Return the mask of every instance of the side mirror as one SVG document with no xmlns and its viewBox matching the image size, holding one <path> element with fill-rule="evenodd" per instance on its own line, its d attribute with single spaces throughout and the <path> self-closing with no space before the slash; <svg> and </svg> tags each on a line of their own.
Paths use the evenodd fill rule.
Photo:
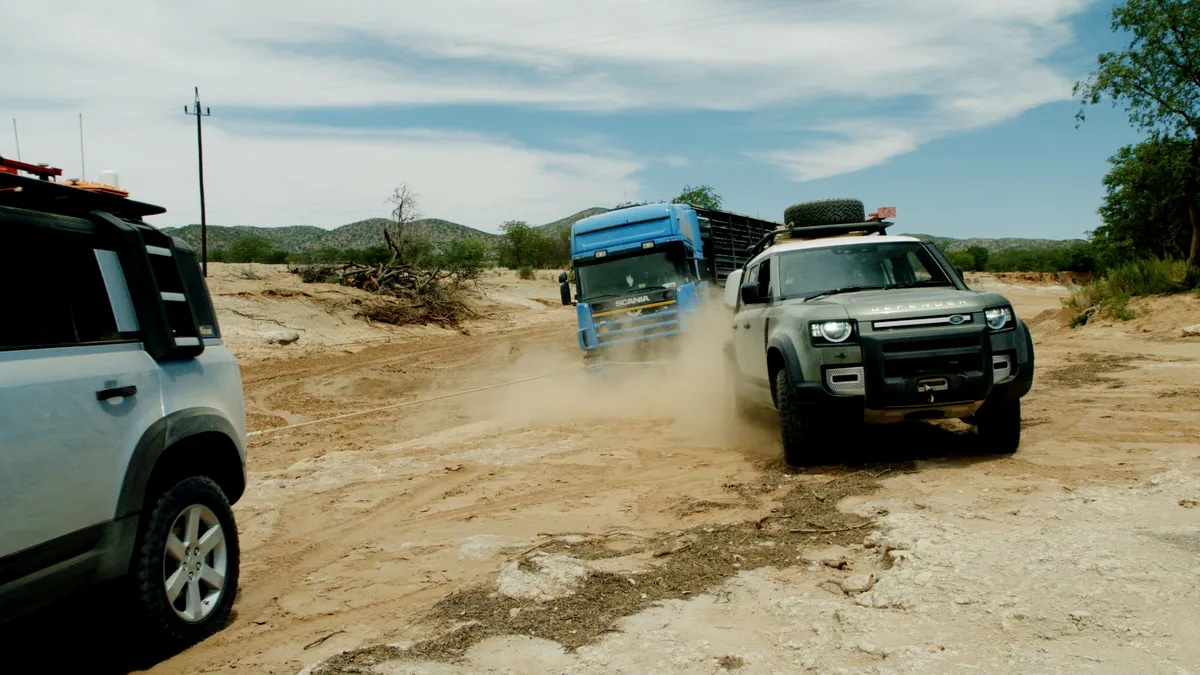
<svg viewBox="0 0 1200 675">
<path fill-rule="evenodd" d="M 567 282 L 568 278 L 566 272 L 563 272 L 559 274 L 558 280 L 560 284 L 565 283 Z"/>
<path fill-rule="evenodd" d="M 570 287 L 565 281 L 560 282 L 560 290 L 561 300 L 563 305 L 573 305 L 572 301 Z"/>
<path fill-rule="evenodd" d="M 952 267 L 961 280 L 965 281 L 965 274 L 964 269 L 960 266 L 956 265 Z"/>
<path fill-rule="evenodd" d="M 740 291 L 743 304 L 754 304 L 759 302 L 761 294 L 760 284 L 756 281 L 750 281 L 740 285 Z"/>
<path fill-rule="evenodd" d="M 743 269 L 737 269 L 730 273 L 726 280 L 726 284 L 724 289 L 723 304 L 730 309 L 736 308 L 741 279 L 743 275 Z"/>
</svg>

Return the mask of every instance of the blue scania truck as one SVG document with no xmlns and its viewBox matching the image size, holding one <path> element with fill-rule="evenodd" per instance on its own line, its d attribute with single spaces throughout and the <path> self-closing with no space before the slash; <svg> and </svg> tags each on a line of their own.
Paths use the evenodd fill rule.
<svg viewBox="0 0 1200 675">
<path fill-rule="evenodd" d="M 559 276 L 563 304 L 576 306 L 579 344 L 589 369 L 623 361 L 644 362 L 673 356 L 678 348 L 678 336 L 696 326 L 701 306 L 711 297 L 717 297 L 729 273 L 745 264 L 749 251 L 767 233 L 782 224 L 740 214 L 684 204 L 660 203 L 619 208 L 576 221 L 571 230 L 572 273 Z"/>
</svg>

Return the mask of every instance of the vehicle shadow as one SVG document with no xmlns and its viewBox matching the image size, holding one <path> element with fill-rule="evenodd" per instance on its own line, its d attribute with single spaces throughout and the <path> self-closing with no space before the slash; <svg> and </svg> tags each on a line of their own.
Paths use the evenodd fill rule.
<svg viewBox="0 0 1200 675">
<path fill-rule="evenodd" d="M 148 669 L 175 655 L 149 645 L 134 627 L 134 620 L 121 601 L 120 589 L 115 585 L 107 585 L 82 592 L 0 626 L 0 652 L 5 655 L 3 672 L 20 673 L 46 672 L 85 673 L 92 675 L 123 675 Z M 230 624 L 237 618 L 233 614 Z"/>
<path fill-rule="evenodd" d="M 886 425 L 854 425 L 841 434 L 836 429 L 824 440 L 816 442 L 824 461 L 804 467 L 788 467 L 780 456 L 769 460 L 764 468 L 776 469 L 789 473 L 826 473 L 842 471 L 858 471 L 872 468 L 910 471 L 918 469 L 917 462 L 935 460 L 964 466 L 1001 460 L 1010 456 L 988 452 L 971 427 L 953 420 L 932 422 L 917 421 Z M 746 421 L 778 433 L 778 418 L 773 410 L 751 415 Z"/>
</svg>

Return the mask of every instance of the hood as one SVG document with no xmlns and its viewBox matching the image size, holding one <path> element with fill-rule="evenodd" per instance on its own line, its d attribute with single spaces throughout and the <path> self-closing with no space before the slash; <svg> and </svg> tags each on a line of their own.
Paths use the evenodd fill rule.
<svg viewBox="0 0 1200 675">
<path fill-rule="evenodd" d="M 831 295 L 807 303 L 797 302 L 806 305 L 842 305 L 850 318 L 867 319 L 879 317 L 908 317 L 955 313 L 969 313 L 982 311 L 986 308 L 1009 304 L 1004 297 L 994 293 L 938 287 L 934 288 L 924 288 L 876 290 Z"/>
</svg>

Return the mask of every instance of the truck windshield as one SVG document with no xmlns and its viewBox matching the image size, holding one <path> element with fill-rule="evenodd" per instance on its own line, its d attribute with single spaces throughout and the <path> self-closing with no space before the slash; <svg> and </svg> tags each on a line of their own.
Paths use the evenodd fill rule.
<svg viewBox="0 0 1200 675">
<path fill-rule="evenodd" d="M 644 289 L 668 287 L 685 282 L 688 277 L 687 265 L 682 250 L 662 250 L 626 257 L 610 259 L 577 267 L 576 272 L 581 300 L 585 300 L 622 295 Z"/>
<path fill-rule="evenodd" d="M 817 295 L 841 291 L 918 286 L 949 286 L 954 284 L 931 253 L 920 243 L 899 242 L 875 244 L 855 244 L 788 251 L 780 254 L 777 261 L 781 298 L 810 298 Z"/>
</svg>

